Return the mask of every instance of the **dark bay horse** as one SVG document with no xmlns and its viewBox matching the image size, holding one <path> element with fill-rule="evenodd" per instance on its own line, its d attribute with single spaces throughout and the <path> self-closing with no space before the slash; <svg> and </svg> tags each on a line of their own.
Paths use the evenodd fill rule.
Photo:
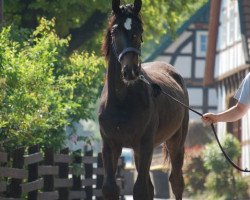
<svg viewBox="0 0 250 200">
<path fill-rule="evenodd" d="M 188 105 L 188 94 L 183 79 L 174 69 L 171 65 L 161 62 L 154 62 L 141 64 L 140 59 L 140 52 L 143 31 L 142 22 L 140 14 L 141 4 L 141 0 L 135 0 L 133 5 L 126 5 L 120 6 L 120 0 L 112 0 L 112 6 L 113 11 L 109 21 L 109 25 L 107 30 L 102 49 L 108 64 L 107 76 L 101 97 L 101 101 L 99 111 L 99 118 L 100 130 L 103 141 L 103 158 L 105 170 L 104 184 L 102 190 L 104 199 L 109 200 L 115 200 L 119 199 L 119 189 L 116 183 L 115 178 L 117 163 L 123 147 L 133 148 L 134 152 L 134 157 L 138 176 L 133 189 L 133 196 L 135 200 L 153 200 L 154 192 L 153 186 L 149 175 L 149 171 L 154 147 L 163 143 L 166 147 L 165 154 L 170 156 L 171 165 L 172 165 L 170 180 L 173 192 L 177 200 L 182 199 L 184 184 L 182 173 L 182 169 L 184 153 L 184 143 L 187 133 L 189 116 L 188 115 L 188 110 L 162 93 L 158 93 L 154 92 L 154 88 L 139 79 L 142 73 L 146 78 L 160 86 L 163 90 L 184 103 Z"/>
</svg>

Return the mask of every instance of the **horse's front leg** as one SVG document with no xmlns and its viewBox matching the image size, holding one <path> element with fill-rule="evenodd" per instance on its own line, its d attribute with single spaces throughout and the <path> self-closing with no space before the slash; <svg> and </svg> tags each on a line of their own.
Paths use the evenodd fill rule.
<svg viewBox="0 0 250 200">
<path fill-rule="evenodd" d="M 137 166 L 138 176 L 134 186 L 133 193 L 134 200 L 153 200 L 154 194 L 154 188 L 150 178 L 149 172 L 152 159 L 153 149 L 153 139 L 149 136 L 145 136 L 142 140 L 139 146 L 135 150 L 136 168 Z"/>
<path fill-rule="evenodd" d="M 118 200 L 119 198 L 119 187 L 117 186 L 115 176 L 117 167 L 118 159 L 121 153 L 122 148 L 120 147 L 115 147 L 115 146 L 108 143 L 104 140 L 103 143 L 103 147 L 102 151 L 104 166 L 105 173 L 104 178 L 104 182 L 102 190 L 103 196 L 105 200 Z"/>
</svg>

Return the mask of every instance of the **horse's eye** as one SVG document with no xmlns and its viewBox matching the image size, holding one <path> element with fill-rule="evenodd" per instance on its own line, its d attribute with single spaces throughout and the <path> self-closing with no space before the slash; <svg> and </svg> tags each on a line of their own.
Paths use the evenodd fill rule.
<svg viewBox="0 0 250 200">
<path fill-rule="evenodd" d="M 133 34 L 133 38 L 137 38 L 139 36 L 137 34 Z"/>
</svg>

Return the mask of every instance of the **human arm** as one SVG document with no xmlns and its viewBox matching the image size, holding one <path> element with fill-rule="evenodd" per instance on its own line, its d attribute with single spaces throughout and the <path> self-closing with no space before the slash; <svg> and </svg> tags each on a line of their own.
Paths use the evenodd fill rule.
<svg viewBox="0 0 250 200">
<path fill-rule="evenodd" d="M 243 104 L 239 102 L 236 105 L 223 112 L 217 114 L 213 113 L 207 113 L 203 115 L 202 119 L 205 123 L 209 123 L 226 122 L 231 122 L 236 121 L 243 117 L 250 107 L 250 105 L 246 104 Z"/>
<path fill-rule="evenodd" d="M 236 121 L 243 117 L 243 115 L 247 112 L 250 107 L 250 74 L 249 72 L 242 82 L 234 97 L 238 102 L 236 105 L 223 112 L 217 114 L 213 113 L 207 113 L 203 115 L 202 120 L 206 123 L 226 122 L 231 122 Z"/>
</svg>

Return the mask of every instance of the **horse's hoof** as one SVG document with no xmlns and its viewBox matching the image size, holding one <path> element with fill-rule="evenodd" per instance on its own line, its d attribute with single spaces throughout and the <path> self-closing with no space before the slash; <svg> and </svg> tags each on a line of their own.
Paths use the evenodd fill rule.
<svg viewBox="0 0 250 200">
<path fill-rule="evenodd" d="M 133 195 L 133 199 L 136 200 L 153 200 L 154 192 L 155 191 L 151 190 L 151 187 L 149 190 L 146 188 L 138 186 L 140 187 L 137 186 L 139 185 L 135 185 L 134 188 Z"/>
<path fill-rule="evenodd" d="M 105 200 L 119 200 L 119 195 L 120 191 L 119 187 L 115 184 L 114 185 L 106 184 L 104 185 L 103 185 L 102 189 L 102 193 Z"/>
<path fill-rule="evenodd" d="M 153 197 L 150 197 L 144 194 L 142 195 L 133 195 L 133 199 L 136 200 L 153 200 Z"/>
</svg>

